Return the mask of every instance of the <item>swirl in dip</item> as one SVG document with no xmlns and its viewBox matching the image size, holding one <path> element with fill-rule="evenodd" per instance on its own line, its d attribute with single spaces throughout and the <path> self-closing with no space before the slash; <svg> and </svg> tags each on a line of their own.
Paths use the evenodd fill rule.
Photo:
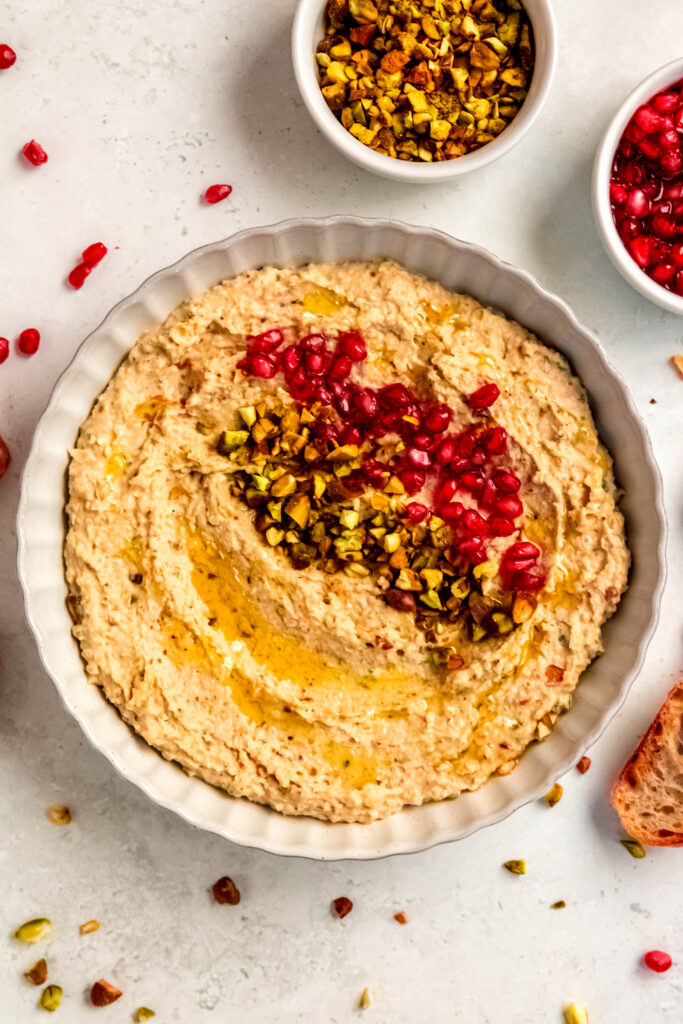
<svg viewBox="0 0 683 1024">
<path fill-rule="evenodd" d="M 65 552 L 70 612 L 88 675 L 136 731 L 167 758 L 224 790 L 285 812 L 336 821 L 369 822 L 402 808 L 478 788 L 492 773 L 509 773 L 528 744 L 548 735 L 590 661 L 601 651 L 601 625 L 614 612 L 626 583 L 629 561 L 610 458 L 598 439 L 583 388 L 563 358 L 516 323 L 388 261 L 251 271 L 216 286 L 176 310 L 161 327 L 141 336 L 95 404 L 71 454 Z"/>
</svg>

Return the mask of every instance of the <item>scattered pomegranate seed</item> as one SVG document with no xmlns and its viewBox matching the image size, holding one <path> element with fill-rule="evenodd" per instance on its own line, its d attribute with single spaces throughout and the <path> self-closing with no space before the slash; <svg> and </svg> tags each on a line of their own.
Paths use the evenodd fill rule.
<svg viewBox="0 0 683 1024">
<path fill-rule="evenodd" d="M 266 379 L 271 379 L 277 371 L 277 367 L 275 362 L 267 356 L 261 355 L 249 356 L 249 364 L 250 372 L 256 376 Z"/>
<path fill-rule="evenodd" d="M 38 330 L 33 328 L 28 328 L 20 333 L 17 345 L 18 350 L 23 354 L 29 356 L 35 353 L 38 349 L 40 342 L 40 334 Z"/>
<path fill-rule="evenodd" d="M 580 774 L 584 774 L 590 769 L 592 762 L 591 758 L 584 756 L 578 761 L 576 767 Z"/>
<path fill-rule="evenodd" d="M 404 385 L 396 383 L 388 385 L 380 389 L 378 396 L 380 405 L 385 408 L 396 409 L 402 408 L 411 404 L 411 396 L 409 391 Z"/>
<path fill-rule="evenodd" d="M 435 455 L 436 461 L 441 465 L 446 465 L 451 462 L 455 455 L 456 448 L 455 441 L 451 438 L 446 438 L 437 445 Z"/>
<path fill-rule="evenodd" d="M 500 395 L 500 388 L 494 383 L 489 383 L 484 385 L 471 394 L 467 397 L 467 402 L 472 410 L 479 411 L 489 407 L 497 400 Z"/>
<path fill-rule="evenodd" d="M 104 257 L 107 253 L 107 247 L 101 242 L 90 244 L 82 253 L 82 258 L 83 262 L 93 266 L 97 265 Z"/>
<path fill-rule="evenodd" d="M 354 362 L 361 362 L 367 357 L 367 349 L 364 341 L 359 332 L 355 331 L 342 333 L 339 337 L 338 342 L 339 351 L 343 354 L 347 356 Z"/>
<path fill-rule="evenodd" d="M 515 519 L 523 513 L 523 505 L 520 499 L 515 496 L 509 495 L 499 499 L 496 503 L 496 509 L 503 515 L 511 519 Z"/>
<path fill-rule="evenodd" d="M 428 508 L 424 505 L 417 502 L 411 502 L 406 507 L 406 515 L 411 524 L 419 524 L 426 518 L 429 512 Z"/>
<path fill-rule="evenodd" d="M 205 202 L 212 205 L 222 201 L 230 195 L 232 191 L 232 186 L 225 184 L 215 184 L 208 187 L 204 195 Z"/>
<path fill-rule="evenodd" d="M 408 918 L 405 912 L 399 912 L 394 915 L 394 920 L 398 923 L 405 926 L 408 922 Z"/>
<path fill-rule="evenodd" d="M 441 433 L 446 430 L 451 420 L 452 414 L 450 408 L 445 405 L 439 405 L 428 410 L 425 415 L 425 426 L 428 431 L 433 434 Z"/>
<path fill-rule="evenodd" d="M 515 526 L 513 521 L 503 516 L 493 515 L 488 522 L 490 532 L 494 536 L 511 536 L 515 531 Z"/>
<path fill-rule="evenodd" d="M 5 70 L 11 67 L 16 62 L 16 53 L 8 44 L 0 44 L 0 70 Z"/>
<path fill-rule="evenodd" d="M 347 916 L 351 911 L 353 907 L 352 901 L 346 897 L 341 897 L 334 900 L 332 904 L 333 913 L 341 919 Z"/>
<path fill-rule="evenodd" d="M 643 959 L 646 966 L 651 970 L 658 973 L 662 973 L 668 971 L 672 965 L 672 959 L 670 955 L 662 951 L 653 950 L 645 953 Z"/>
<path fill-rule="evenodd" d="M 0 364 L 4 362 L 8 358 L 9 352 L 9 343 L 8 339 L 0 337 Z"/>
<path fill-rule="evenodd" d="M 406 491 L 409 496 L 417 493 L 425 486 L 426 480 L 426 475 L 423 471 L 417 470 L 407 470 L 400 473 L 400 479 L 403 484 Z"/>
<path fill-rule="evenodd" d="M 88 263 L 82 262 L 72 269 L 68 276 L 68 281 L 74 289 L 80 289 L 92 270 L 92 266 Z"/>
<path fill-rule="evenodd" d="M 23 153 L 27 160 L 34 166 L 38 166 L 47 162 L 48 156 L 42 146 L 34 140 L 32 140 L 23 146 Z"/>
<path fill-rule="evenodd" d="M 0 479 L 5 475 L 11 462 L 11 453 L 3 438 L 0 435 Z"/>
</svg>

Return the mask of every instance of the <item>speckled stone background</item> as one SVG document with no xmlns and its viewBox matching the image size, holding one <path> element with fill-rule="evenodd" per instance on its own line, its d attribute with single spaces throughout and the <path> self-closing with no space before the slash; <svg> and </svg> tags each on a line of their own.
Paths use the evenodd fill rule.
<svg viewBox="0 0 683 1024">
<path fill-rule="evenodd" d="M 633 84 L 681 51 L 683 8 L 680 1 L 555 0 L 561 41 L 559 68 L 547 106 L 530 135 L 502 161 L 458 183 L 425 189 L 378 180 L 347 163 L 317 135 L 298 97 L 290 65 L 289 34 L 295 0 L 13 0 L 0 4 L 0 38 L 17 50 L 17 64 L 0 75 L 0 332 L 12 340 L 28 325 L 42 330 L 41 351 L 30 361 L 15 354 L 0 369 L 0 431 L 13 451 L 12 471 L 0 484 L 1 547 L 0 824 L 0 1021 L 15 1024 L 41 1019 L 36 992 L 21 975 L 43 952 L 65 995 L 56 1019 L 76 1024 L 96 1019 L 125 1022 L 140 1003 L 155 1008 L 159 1024 L 253 1024 L 272 1021 L 340 1024 L 364 1018 L 377 1024 L 559 1024 L 566 1000 L 586 1001 L 594 1024 L 680 1024 L 683 1017 L 682 851 L 659 850 L 633 861 L 617 842 L 622 833 L 605 792 L 681 667 L 681 406 L 683 387 L 666 360 L 683 349 L 683 321 L 649 304 L 624 283 L 606 258 L 593 225 L 588 196 L 592 156 L 610 114 Z M 66 713 L 41 666 L 25 622 L 15 568 L 15 516 L 20 474 L 34 426 L 56 379 L 85 335 L 146 276 L 197 246 L 246 227 L 292 216 L 342 212 L 386 216 L 442 227 L 528 269 L 565 299 L 597 334 L 628 382 L 652 437 L 664 478 L 669 518 L 669 578 L 660 627 L 627 705 L 593 749 L 590 774 L 569 773 L 560 806 L 529 805 L 507 821 L 456 845 L 384 862 L 324 864 L 274 858 L 196 831 L 119 779 Z M 102 239 L 111 253 L 77 294 L 63 280 L 85 244 Z M 53 938 L 38 948 L 21 947 L 9 938 L 14 927 L 37 914 L 53 919 Z M 98 1012 L 87 1004 L 87 989 L 104 976 L 125 993 L 116 1005 Z M 243 891 L 238 908 L 212 904 L 208 887 L 227 872 Z M 643 950 L 668 949 L 676 963 L 659 977 L 638 966 Z M 200 192 L 213 181 L 231 182 L 234 196 L 214 208 L 199 204 Z M 50 154 L 47 166 L 30 169 L 16 154 L 34 136 Z M 51 826 L 43 811 L 54 802 L 68 802 L 75 815 L 70 828 Z M 330 916 L 330 900 L 342 894 L 354 899 L 354 912 L 341 923 Z M 512 878 L 500 864 L 517 856 L 527 859 L 528 875 Z M 375 992 L 370 1010 L 353 1008 L 365 985 Z M 101 930 L 80 938 L 78 924 L 94 916 Z M 411 919 L 403 928 L 391 916 L 400 909 Z M 561 897 L 567 909 L 549 909 Z"/>
</svg>

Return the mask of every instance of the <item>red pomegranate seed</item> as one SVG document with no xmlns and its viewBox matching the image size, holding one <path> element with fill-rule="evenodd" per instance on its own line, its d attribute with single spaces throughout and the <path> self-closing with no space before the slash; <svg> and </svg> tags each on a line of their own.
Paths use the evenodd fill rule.
<svg viewBox="0 0 683 1024">
<path fill-rule="evenodd" d="M 512 589 L 520 591 L 534 591 L 542 588 L 545 582 L 544 578 L 528 570 L 521 570 L 514 573 L 512 580 Z"/>
<path fill-rule="evenodd" d="M 80 289 L 91 272 L 92 268 L 90 264 L 82 262 L 72 269 L 68 276 L 68 280 L 71 286 L 75 289 Z"/>
<path fill-rule="evenodd" d="M 671 248 L 671 244 L 653 237 L 650 252 L 650 263 L 652 264 L 668 258 L 670 256 Z"/>
<path fill-rule="evenodd" d="M 402 384 L 396 383 L 381 388 L 378 394 L 379 403 L 383 408 L 396 409 L 401 409 L 411 404 L 411 396 L 409 391 Z"/>
<path fill-rule="evenodd" d="M 419 431 L 412 436 L 412 446 L 427 451 L 431 451 L 434 444 L 434 438 L 429 434 L 423 431 Z"/>
<path fill-rule="evenodd" d="M 493 536 L 509 536 L 515 532 L 515 524 L 509 519 L 500 515 L 493 515 L 488 519 L 488 524 L 490 532 Z"/>
<path fill-rule="evenodd" d="M 674 279 L 674 289 L 678 295 L 683 295 L 683 270 L 679 270 L 676 275 Z"/>
<path fill-rule="evenodd" d="M 312 396 L 314 400 L 324 406 L 334 406 L 334 397 L 331 391 L 323 385 L 318 385 L 315 389 Z"/>
<path fill-rule="evenodd" d="M 471 464 L 476 467 L 481 467 L 487 462 L 487 454 L 481 447 L 477 446 L 472 452 L 470 459 Z"/>
<path fill-rule="evenodd" d="M 367 357 L 367 348 L 360 332 L 355 331 L 340 333 L 337 343 L 338 350 L 354 362 L 361 362 Z"/>
<path fill-rule="evenodd" d="M 452 414 L 450 408 L 446 405 L 440 405 L 430 408 L 425 414 L 424 421 L 425 427 L 430 433 L 435 434 L 441 433 L 446 430 L 451 420 Z"/>
<path fill-rule="evenodd" d="M 348 377 L 351 372 L 352 366 L 352 360 L 347 356 L 342 354 L 336 357 L 333 362 L 328 373 L 329 379 L 336 381 L 340 381 Z"/>
<path fill-rule="evenodd" d="M 437 446 L 435 453 L 435 460 L 441 465 L 445 465 L 451 462 L 455 454 L 456 447 L 453 438 L 444 438 Z"/>
<path fill-rule="evenodd" d="M 630 142 L 638 144 L 644 139 L 645 133 L 642 128 L 641 128 L 633 122 L 631 122 L 624 131 L 624 137 Z"/>
<path fill-rule="evenodd" d="M 5 70 L 11 67 L 16 62 L 16 55 L 14 50 L 7 44 L 0 44 L 0 70 Z"/>
<path fill-rule="evenodd" d="M 660 213 L 654 213 L 651 219 L 651 230 L 662 239 L 667 240 L 672 238 L 678 233 L 679 229 L 676 220 L 670 214 Z"/>
<path fill-rule="evenodd" d="M 270 379 L 277 373 L 277 367 L 274 361 L 266 355 L 254 355 L 249 357 L 249 370 L 255 376 L 266 379 Z"/>
<path fill-rule="evenodd" d="M 247 338 L 247 349 L 249 353 L 258 354 L 269 354 L 273 352 L 282 344 L 284 337 L 282 330 L 275 328 Z"/>
<path fill-rule="evenodd" d="M 499 496 L 495 485 L 491 479 L 487 479 L 483 490 L 479 500 L 481 506 L 488 509 L 493 508 Z"/>
<path fill-rule="evenodd" d="M 345 417 L 349 415 L 351 411 L 351 393 L 347 387 L 337 393 L 333 392 L 335 395 L 335 406 L 339 414 Z"/>
<path fill-rule="evenodd" d="M 635 218 L 643 218 L 649 215 L 650 211 L 650 200 L 643 189 L 639 188 L 633 188 L 628 195 L 626 203 L 626 211 Z"/>
<path fill-rule="evenodd" d="M 611 202 L 615 205 L 620 206 L 624 205 L 629 195 L 628 191 L 624 185 L 620 183 L 612 181 L 610 185 L 610 194 Z"/>
<path fill-rule="evenodd" d="M 463 515 L 462 520 L 462 526 L 474 535 L 480 537 L 488 535 L 489 531 L 487 522 L 479 513 L 469 508 Z"/>
<path fill-rule="evenodd" d="M 456 549 L 460 555 L 467 558 L 474 565 L 486 560 L 486 552 L 484 544 L 479 539 L 472 537 L 461 541 L 456 545 Z"/>
<path fill-rule="evenodd" d="M 281 354 L 281 360 L 284 371 L 288 374 L 292 374 L 298 367 L 301 359 L 301 353 L 297 346 L 293 344 L 285 348 Z"/>
<path fill-rule="evenodd" d="M 643 235 L 638 235 L 629 242 L 629 249 L 635 261 L 641 268 L 645 268 L 650 261 L 651 256 L 650 252 L 652 244 L 652 240 L 649 236 Z"/>
<path fill-rule="evenodd" d="M 371 420 L 377 415 L 378 407 L 377 397 L 368 389 L 358 389 L 353 396 L 353 406 L 364 419 Z"/>
<path fill-rule="evenodd" d="M 654 97 L 651 104 L 658 113 L 670 113 L 675 110 L 681 101 L 681 97 L 677 93 L 669 92 L 667 93 L 661 93 Z"/>
<path fill-rule="evenodd" d="M 363 463 L 362 470 L 366 477 L 373 483 L 380 483 L 384 477 L 389 475 L 389 471 L 383 462 L 373 459 L 368 459 Z"/>
<path fill-rule="evenodd" d="M 660 200 L 653 202 L 651 206 L 651 211 L 653 214 L 658 213 L 670 214 L 672 210 L 672 201 L 661 199 Z"/>
<path fill-rule="evenodd" d="M 225 184 L 215 184 L 208 187 L 205 192 L 204 195 L 205 202 L 212 205 L 222 201 L 230 195 L 232 191 L 232 186 Z"/>
<path fill-rule="evenodd" d="M 0 337 L 0 364 L 4 362 L 8 358 L 9 352 L 9 343 L 8 339 Z"/>
<path fill-rule="evenodd" d="M 405 470 L 399 473 L 399 478 L 403 484 L 408 495 L 412 495 L 418 492 L 424 487 L 426 480 L 426 474 L 419 470 Z"/>
<path fill-rule="evenodd" d="M 11 463 L 11 454 L 3 438 L 0 435 L 0 479 L 5 475 Z"/>
<path fill-rule="evenodd" d="M 665 184 L 662 189 L 662 199 L 666 200 L 677 201 L 683 199 L 683 182 L 670 182 Z"/>
<path fill-rule="evenodd" d="M 662 120 L 659 114 L 650 107 L 649 105 L 645 104 L 638 109 L 633 117 L 635 122 L 646 134 L 652 134 L 656 132 L 660 129 Z"/>
<path fill-rule="evenodd" d="M 506 450 L 508 437 L 507 432 L 503 427 L 495 427 L 486 431 L 482 438 L 482 442 L 487 452 L 491 455 L 501 454 Z"/>
<path fill-rule="evenodd" d="M 409 447 L 406 452 L 407 461 L 413 469 L 429 469 L 432 465 L 432 460 L 429 453 L 417 447 Z"/>
<path fill-rule="evenodd" d="M 38 166 L 47 162 L 48 156 L 42 146 L 34 140 L 32 140 L 23 146 L 23 153 L 27 160 L 34 166 Z"/>
<path fill-rule="evenodd" d="M 658 283 L 663 285 L 669 283 L 676 273 L 676 267 L 672 262 L 663 261 L 658 263 L 652 268 L 650 276 Z"/>
<path fill-rule="evenodd" d="M 655 161 L 660 155 L 660 150 L 657 142 L 650 138 L 644 138 L 639 144 L 640 152 L 649 159 Z"/>
<path fill-rule="evenodd" d="M 303 352 L 323 352 L 326 348 L 327 339 L 324 334 L 310 334 L 301 339 L 299 343 Z"/>
<path fill-rule="evenodd" d="M 93 266 L 97 265 L 104 257 L 108 251 L 107 247 L 101 242 L 90 244 L 82 253 L 82 261 Z"/>
<path fill-rule="evenodd" d="M 429 510 L 425 505 L 417 502 L 410 502 L 406 507 L 406 514 L 410 523 L 416 525 L 422 522 L 427 517 Z"/>
<path fill-rule="evenodd" d="M 515 474 L 509 471 L 504 470 L 500 470 L 493 474 L 493 481 L 497 489 L 505 493 L 516 493 L 521 488 L 521 482 Z"/>
<path fill-rule="evenodd" d="M 307 369 L 311 374 L 316 375 L 320 374 L 323 370 L 325 366 L 325 358 L 322 352 L 314 352 L 306 351 L 304 355 L 304 361 Z"/>
<path fill-rule="evenodd" d="M 437 489 L 435 499 L 438 504 L 451 502 L 458 490 L 457 480 L 452 479 L 446 479 Z"/>
<path fill-rule="evenodd" d="M 437 504 L 436 508 L 437 514 L 447 522 L 453 525 L 457 524 L 461 519 L 465 510 L 463 504 L 458 502 Z"/>
<path fill-rule="evenodd" d="M 638 235 L 641 229 L 640 224 L 637 220 L 629 217 L 624 217 L 619 224 L 618 229 L 620 236 L 625 243 L 629 242 L 633 238 Z"/>
<path fill-rule="evenodd" d="M 678 148 L 679 142 L 677 131 L 671 127 L 659 133 L 658 138 L 660 146 L 665 150 L 674 150 Z"/>
<path fill-rule="evenodd" d="M 468 459 L 458 455 L 455 455 L 450 462 L 450 469 L 455 475 L 459 475 L 472 467 Z"/>
<path fill-rule="evenodd" d="M 460 481 L 462 485 L 468 492 L 476 495 L 482 493 L 485 486 L 485 482 L 482 474 L 477 471 L 466 471 L 460 477 Z"/>
<path fill-rule="evenodd" d="M 500 395 L 500 388 L 494 383 L 487 383 L 468 396 L 466 402 L 474 411 L 479 411 L 489 407 L 497 400 Z"/>
<path fill-rule="evenodd" d="M 25 355 L 33 355 L 38 349 L 40 341 L 40 334 L 38 330 L 33 328 L 23 330 L 20 334 L 17 345 L 20 352 Z"/>
<path fill-rule="evenodd" d="M 469 459 L 477 440 L 477 436 L 476 432 L 472 430 L 468 430 L 457 438 L 457 448 L 458 454 L 465 458 Z"/>
<path fill-rule="evenodd" d="M 362 441 L 362 436 L 361 432 L 357 427 L 349 425 L 343 429 L 340 435 L 340 443 L 343 445 L 351 444 L 360 445 Z"/>
<path fill-rule="evenodd" d="M 500 497 L 496 503 L 496 509 L 503 515 L 508 518 L 513 519 L 521 515 L 523 511 L 523 504 L 517 496 L 509 495 L 504 497 Z"/>
<path fill-rule="evenodd" d="M 531 558 L 534 562 L 540 555 L 540 549 L 532 543 L 527 541 L 520 541 L 510 546 L 505 553 L 506 557 L 517 558 Z"/>
<path fill-rule="evenodd" d="M 676 268 L 683 268 L 683 244 L 677 243 L 672 246 L 670 257 Z"/>
<path fill-rule="evenodd" d="M 651 970 L 658 973 L 662 973 L 668 971 L 672 965 L 672 959 L 670 955 L 665 952 L 656 950 L 652 950 L 644 954 L 643 959 L 646 966 Z"/>
<path fill-rule="evenodd" d="M 680 151 L 667 151 L 661 157 L 659 163 L 661 171 L 663 177 L 670 178 L 680 173 L 683 166 L 683 160 Z"/>
<path fill-rule="evenodd" d="M 624 138 L 619 146 L 619 150 L 621 154 L 625 159 L 630 160 L 634 155 L 635 151 L 635 147 L 633 143 L 629 141 Z"/>
</svg>

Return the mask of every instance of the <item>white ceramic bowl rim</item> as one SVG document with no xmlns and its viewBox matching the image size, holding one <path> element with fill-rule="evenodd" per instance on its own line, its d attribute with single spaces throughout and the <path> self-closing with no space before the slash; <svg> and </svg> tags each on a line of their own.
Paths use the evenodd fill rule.
<svg viewBox="0 0 683 1024">
<path fill-rule="evenodd" d="M 36 430 L 23 475 L 18 518 L 18 567 L 29 623 L 37 642 L 41 660 L 66 705 L 91 741 L 125 778 L 135 783 L 152 799 L 196 825 L 238 843 L 275 853 L 322 859 L 364 859 L 413 852 L 458 839 L 508 816 L 512 811 L 543 794 L 594 742 L 623 701 L 640 667 L 656 624 L 664 574 L 664 520 L 660 479 L 646 433 L 623 382 L 610 367 L 600 347 L 563 301 L 544 290 L 528 273 L 506 264 L 480 247 L 453 239 L 440 231 L 386 221 L 334 216 L 323 220 L 297 220 L 246 230 L 223 241 L 198 248 L 170 267 L 148 278 L 133 295 L 119 303 L 83 343 L 59 380 Z M 625 504 L 634 564 L 631 584 L 618 613 L 605 627 L 605 653 L 584 675 L 571 711 L 562 717 L 549 739 L 527 751 L 514 774 L 492 779 L 480 790 L 449 801 L 409 808 L 372 825 L 345 825 L 280 815 L 270 809 L 229 797 L 164 759 L 130 730 L 97 688 L 87 683 L 65 608 L 66 587 L 63 574 L 63 488 L 66 453 L 92 403 L 140 333 L 161 321 L 180 301 L 241 270 L 266 265 L 303 265 L 311 261 L 393 258 L 455 290 L 467 291 L 520 320 L 560 350 L 569 348 L 578 373 L 591 382 L 599 429 L 609 432 L 608 442 L 619 439 L 624 455 L 612 444 L 618 474 L 626 487 Z"/>
<path fill-rule="evenodd" d="M 611 121 L 598 149 L 593 169 L 592 192 L 594 215 L 608 254 L 623 277 L 643 295 L 661 307 L 683 316 L 683 297 L 669 291 L 652 280 L 632 259 L 618 233 L 611 210 L 609 189 L 613 159 L 625 128 L 638 107 L 660 91 L 683 78 L 683 58 L 678 58 L 657 69 L 632 90 L 620 106 Z"/>
<path fill-rule="evenodd" d="M 349 134 L 333 114 L 322 96 L 315 67 L 314 48 L 322 33 L 322 14 L 326 0 L 300 0 L 293 23 L 292 38 L 292 56 L 295 76 L 303 101 L 317 126 L 330 142 L 355 163 L 377 174 L 407 182 L 432 183 L 442 182 L 477 169 L 504 155 L 522 138 L 535 122 L 545 102 L 552 83 L 557 53 L 555 18 L 550 0 L 524 0 L 534 30 L 535 48 L 535 66 L 528 94 L 515 119 L 497 138 L 480 149 L 453 160 L 429 164 L 401 161 L 375 152 Z"/>
</svg>

